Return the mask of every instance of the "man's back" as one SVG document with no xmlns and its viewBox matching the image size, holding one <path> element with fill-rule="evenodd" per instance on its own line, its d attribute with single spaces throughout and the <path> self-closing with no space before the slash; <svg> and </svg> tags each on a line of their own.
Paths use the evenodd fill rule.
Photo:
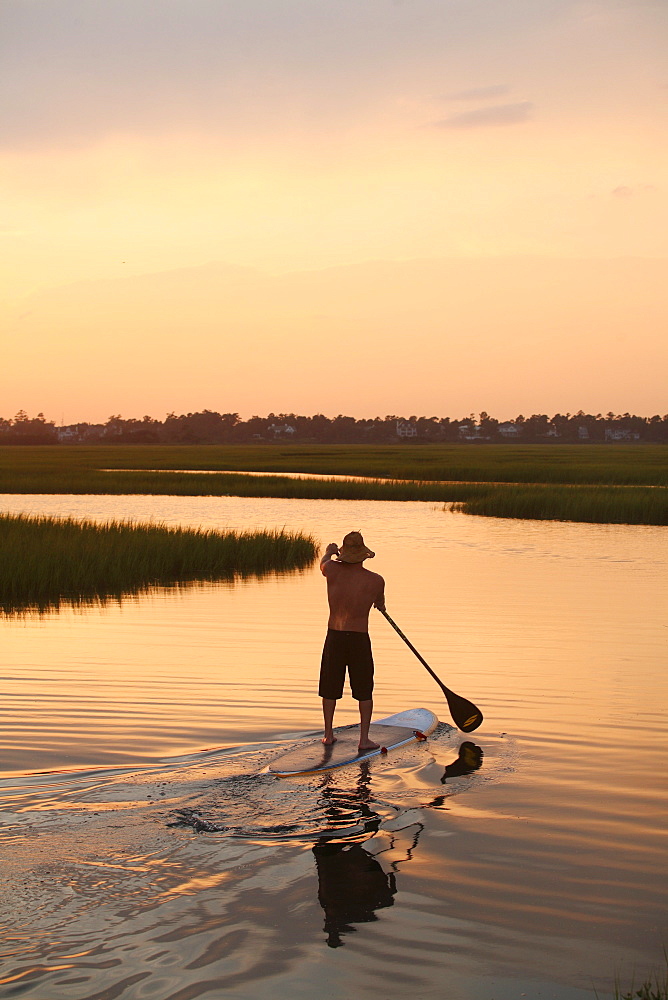
<svg viewBox="0 0 668 1000">
<path fill-rule="evenodd" d="M 336 741 L 333 729 L 333 720 L 336 704 L 343 694 L 346 671 L 348 672 L 352 695 L 359 702 L 360 720 L 359 750 L 377 749 L 378 745 L 369 739 L 369 727 L 373 708 L 374 664 L 368 628 L 368 617 L 372 604 L 384 610 L 384 581 L 381 576 L 365 569 L 362 563 L 376 554 L 365 545 L 363 537 L 359 531 L 352 531 L 345 536 L 340 547 L 335 543 L 328 544 L 320 563 L 321 571 L 326 578 L 330 612 L 327 634 L 322 654 L 319 689 L 322 701 L 325 732 L 322 743 L 329 746 Z"/>
<path fill-rule="evenodd" d="M 361 563 L 347 563 L 330 560 L 322 565 L 322 571 L 327 580 L 327 589 L 330 612 L 328 628 L 340 631 L 368 632 L 368 614 L 372 605 L 384 605 L 384 581 L 381 576 L 364 568 Z"/>
</svg>

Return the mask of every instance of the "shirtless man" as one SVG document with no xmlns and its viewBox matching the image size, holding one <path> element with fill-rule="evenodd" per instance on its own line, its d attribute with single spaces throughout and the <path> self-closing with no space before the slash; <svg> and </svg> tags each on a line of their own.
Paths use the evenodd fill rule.
<svg viewBox="0 0 668 1000">
<path fill-rule="evenodd" d="M 333 734 L 333 719 L 337 701 L 342 695 L 347 666 L 353 698 L 359 702 L 360 718 L 359 751 L 375 749 L 380 745 L 369 740 L 369 727 L 373 706 L 372 698 L 374 666 L 368 628 L 368 616 L 372 606 L 385 610 L 384 581 L 381 576 L 364 568 L 363 562 L 375 554 L 365 546 L 361 533 L 353 531 L 346 535 L 340 548 L 334 542 L 328 545 L 320 564 L 321 571 L 327 580 L 327 592 L 330 611 L 327 634 L 322 655 L 319 690 L 322 701 L 324 721 L 323 745 L 331 745 L 337 739 Z"/>
</svg>

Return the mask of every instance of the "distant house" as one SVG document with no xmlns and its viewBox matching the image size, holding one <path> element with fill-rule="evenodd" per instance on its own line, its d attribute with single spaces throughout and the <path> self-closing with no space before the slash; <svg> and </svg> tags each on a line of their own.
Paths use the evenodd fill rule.
<svg viewBox="0 0 668 1000">
<path fill-rule="evenodd" d="M 273 424 L 268 427 L 268 432 L 272 433 L 275 438 L 282 437 L 291 437 L 296 433 L 296 429 L 292 426 L 286 423 L 286 424 L 279 425 Z"/>
<path fill-rule="evenodd" d="M 583 425 L 580 425 L 577 432 L 579 440 L 589 440 L 589 431 L 587 427 Z"/>
<path fill-rule="evenodd" d="M 412 421 L 398 420 L 396 422 L 396 433 L 398 437 L 407 439 L 408 438 L 413 438 L 417 437 L 417 427 Z"/>
<path fill-rule="evenodd" d="M 473 421 L 461 423 L 459 426 L 458 435 L 461 440 L 476 440 L 480 438 L 480 428 Z"/>
<path fill-rule="evenodd" d="M 62 443 L 69 443 L 79 440 L 79 430 L 78 425 L 70 425 L 66 426 L 57 427 L 56 432 L 58 441 Z"/>
<path fill-rule="evenodd" d="M 520 430 L 514 422 L 506 422 L 498 424 L 498 432 L 500 436 L 509 439 L 514 439 L 520 437 Z"/>
<path fill-rule="evenodd" d="M 629 430 L 630 429 L 612 428 L 605 429 L 605 441 L 636 441 L 640 439 L 640 433 Z"/>
<path fill-rule="evenodd" d="M 56 428 L 56 435 L 59 443 L 79 443 L 91 439 L 95 439 L 101 435 L 104 425 L 91 425 L 84 423 L 85 424 L 65 425 Z"/>
</svg>

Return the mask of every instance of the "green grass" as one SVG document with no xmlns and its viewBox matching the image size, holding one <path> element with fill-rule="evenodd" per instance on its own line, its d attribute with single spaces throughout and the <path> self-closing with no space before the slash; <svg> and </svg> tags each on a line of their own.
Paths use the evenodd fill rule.
<svg viewBox="0 0 668 1000">
<path fill-rule="evenodd" d="M 33 608 L 42 609 L 57 607 L 64 600 L 70 603 L 87 603 L 144 591 L 156 586 L 168 586 L 198 580 L 216 580 L 263 575 L 272 571 L 289 571 L 309 566 L 318 554 L 317 542 L 311 537 L 283 531 L 242 532 L 222 532 L 115 521 L 100 524 L 87 521 L 0 514 L 0 607 L 7 613 Z"/>
<path fill-rule="evenodd" d="M 668 447 L 661 445 L 451 445 L 339 445 L 258 445 L 144 446 L 0 446 L 0 492 L 29 492 L 37 480 L 44 485 L 38 492 L 63 492 L 60 486 L 85 486 L 91 475 L 101 469 L 166 469 L 299 472 L 432 481 L 496 482 L 607 485 L 668 485 Z M 92 492 L 79 487 L 72 492 Z"/>
<path fill-rule="evenodd" d="M 0 493 L 199 495 L 368 500 L 423 500 L 457 505 L 464 513 L 486 516 L 665 525 L 668 521 L 668 449 L 660 445 L 620 446 L 616 445 L 384 446 L 240 446 L 106 446 L 0 447 Z M 286 477 L 247 477 L 244 470 L 380 477 L 374 482 L 293 480 Z M 197 470 L 238 470 L 231 474 L 197 475 Z M 184 476 L 179 470 L 196 470 Z"/>
<path fill-rule="evenodd" d="M 578 522 L 668 525 L 668 488 L 643 488 L 568 486 L 518 486 L 492 488 L 453 507 L 469 514 L 495 517 L 573 521 Z"/>
<path fill-rule="evenodd" d="M 638 989 L 633 983 L 627 991 L 622 993 L 617 976 L 615 977 L 614 990 L 614 1000 L 668 1000 L 668 953 L 664 948 L 664 956 L 667 970 L 661 974 L 654 973 L 645 980 Z M 595 988 L 594 993 L 597 1000 L 602 1000 Z"/>
<path fill-rule="evenodd" d="M 668 1000 L 668 970 L 664 975 L 651 977 L 644 981 L 640 988 L 636 988 L 633 984 L 628 991 L 622 993 L 617 984 L 615 987 L 614 1000 Z"/>
<path fill-rule="evenodd" d="M 653 984 L 651 980 L 647 980 L 639 990 L 632 990 L 625 993 L 620 993 L 616 988 L 615 993 L 615 1000 L 668 1000 L 668 982 L 664 984 Z"/>
</svg>

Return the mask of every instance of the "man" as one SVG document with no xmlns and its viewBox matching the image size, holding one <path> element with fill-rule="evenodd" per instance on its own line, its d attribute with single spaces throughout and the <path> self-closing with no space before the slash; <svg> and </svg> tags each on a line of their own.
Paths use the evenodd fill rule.
<svg viewBox="0 0 668 1000">
<path fill-rule="evenodd" d="M 337 741 L 332 729 L 336 702 L 342 695 L 347 666 L 353 698 L 359 702 L 360 720 L 359 751 L 377 749 L 379 745 L 369 740 L 369 727 L 373 706 L 372 698 L 374 666 L 368 628 L 368 616 L 372 606 L 385 610 L 384 581 L 381 576 L 364 568 L 363 561 L 376 555 L 367 548 L 360 532 L 353 531 L 346 535 L 340 548 L 334 542 L 328 545 L 320 564 L 321 571 L 327 580 L 327 590 L 330 613 L 327 634 L 322 655 L 319 690 L 322 699 L 324 722 L 323 744 L 330 745 Z"/>
</svg>

